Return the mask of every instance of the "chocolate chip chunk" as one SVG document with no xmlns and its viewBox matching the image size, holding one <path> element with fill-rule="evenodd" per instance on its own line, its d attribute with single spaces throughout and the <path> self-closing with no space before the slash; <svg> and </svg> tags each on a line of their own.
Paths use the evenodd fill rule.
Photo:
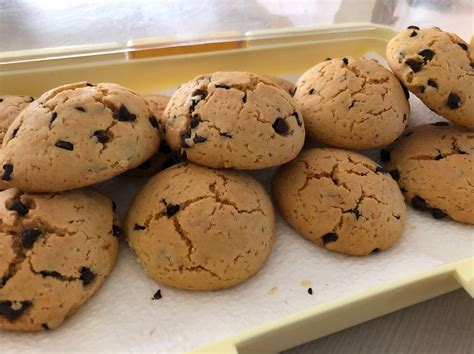
<svg viewBox="0 0 474 354">
<path fill-rule="evenodd" d="M 423 62 L 420 62 L 413 59 L 407 59 L 406 61 L 405 59 L 405 64 L 411 68 L 415 73 L 421 70 L 423 66 Z"/>
<path fill-rule="evenodd" d="M 289 132 L 289 128 L 287 124 L 283 118 L 280 117 L 275 120 L 275 121 L 272 125 L 272 126 L 276 133 L 283 135 Z"/>
<path fill-rule="evenodd" d="M 11 139 L 15 138 L 19 130 L 19 128 L 15 128 L 12 133 L 11 138 Z"/>
<path fill-rule="evenodd" d="M 344 64 L 347 65 L 348 65 L 348 59 L 346 58 L 344 58 L 342 59 Z"/>
<path fill-rule="evenodd" d="M 110 138 L 105 131 L 101 130 L 93 132 L 95 133 L 92 135 L 95 136 L 99 143 L 105 144 L 106 143 L 110 140 Z"/>
<path fill-rule="evenodd" d="M 8 210 L 15 211 L 20 215 L 23 216 L 27 215 L 29 210 L 20 200 L 21 199 L 14 199 L 8 208 Z"/>
<path fill-rule="evenodd" d="M 61 278 L 61 274 L 59 272 L 55 271 L 40 271 L 40 273 L 43 277 L 47 278 L 45 277 Z"/>
<path fill-rule="evenodd" d="M 307 294 L 313 295 L 313 291 L 311 287 L 309 288 L 308 288 L 307 292 L 309 293 Z"/>
<path fill-rule="evenodd" d="M 444 121 L 440 121 L 438 122 L 433 123 L 430 125 L 437 126 L 449 126 L 449 123 Z"/>
<path fill-rule="evenodd" d="M 228 86 L 224 84 L 216 84 L 215 87 L 216 88 L 230 89 L 230 86 Z"/>
<path fill-rule="evenodd" d="M 145 161 L 136 168 L 140 169 L 145 170 L 149 169 L 152 165 L 151 159 L 149 159 Z"/>
<path fill-rule="evenodd" d="M 114 115 L 114 118 L 120 121 L 125 122 L 132 122 L 136 120 L 136 115 L 130 112 L 129 111 L 126 106 L 122 104 L 119 108 L 118 112 Z"/>
<path fill-rule="evenodd" d="M 153 296 L 152 300 L 160 300 L 162 298 L 161 289 L 158 289 Z"/>
<path fill-rule="evenodd" d="M 146 227 L 138 224 L 135 224 L 133 229 L 137 231 L 141 231 L 146 229 Z"/>
<path fill-rule="evenodd" d="M 39 237 L 43 234 L 41 230 L 34 228 L 30 228 L 32 229 L 26 229 L 21 232 L 21 239 L 23 248 L 28 249 L 32 248 L 34 243 L 38 240 Z"/>
<path fill-rule="evenodd" d="M 180 210 L 180 206 L 169 203 L 169 204 L 166 205 L 166 214 L 168 218 L 172 217 L 174 215 Z"/>
<path fill-rule="evenodd" d="M 353 213 L 355 216 L 357 221 L 362 215 L 358 209 L 357 207 L 353 209 L 350 209 L 344 212 L 346 212 Z"/>
<path fill-rule="evenodd" d="M 41 324 L 41 326 L 44 330 L 49 331 L 50 330 L 49 326 L 45 323 Z"/>
<path fill-rule="evenodd" d="M 171 149 L 170 147 L 164 139 L 160 144 L 159 151 L 160 153 L 167 154 L 171 153 Z"/>
<path fill-rule="evenodd" d="M 52 112 L 50 119 L 50 126 L 51 126 L 53 122 L 54 122 L 57 117 L 57 112 Z"/>
<path fill-rule="evenodd" d="M 187 144 L 186 140 L 190 138 L 191 134 L 190 132 L 186 132 L 181 134 L 181 147 L 185 148 L 189 148 L 190 146 Z"/>
<path fill-rule="evenodd" d="M 292 112 L 292 116 L 294 116 L 298 126 L 301 126 L 303 124 L 302 121 L 299 116 L 298 112 L 294 112 L 293 114 Z"/>
<path fill-rule="evenodd" d="M 159 124 L 155 116 L 151 116 L 150 118 L 149 116 L 149 121 L 152 126 L 156 129 L 159 129 Z"/>
<path fill-rule="evenodd" d="M 389 171 L 389 173 L 393 179 L 397 181 L 398 179 L 399 181 L 400 175 L 398 170 L 391 170 L 393 171 Z"/>
<path fill-rule="evenodd" d="M 86 267 L 82 267 L 80 270 L 80 275 L 79 279 L 83 282 L 83 286 L 85 286 L 89 285 L 95 280 L 96 276 L 90 269 Z"/>
<path fill-rule="evenodd" d="M 312 95 L 315 93 L 315 89 L 313 88 L 312 87 L 309 91 L 309 94 Z"/>
<path fill-rule="evenodd" d="M 354 107 L 355 103 L 355 101 L 352 101 L 348 108 L 349 110 Z"/>
<path fill-rule="evenodd" d="M 417 32 L 415 30 L 411 32 L 410 37 L 413 37 L 417 36 Z"/>
<path fill-rule="evenodd" d="M 326 61 L 332 60 L 332 58 L 328 57 L 326 57 L 325 60 Z"/>
<path fill-rule="evenodd" d="M 195 116 L 194 114 L 190 121 L 190 125 L 191 129 L 195 129 L 200 123 L 200 119 L 199 115 L 196 114 Z"/>
<path fill-rule="evenodd" d="M 447 103 L 448 107 L 452 109 L 456 109 L 460 107 L 461 105 L 460 97 L 455 93 L 453 93 L 451 92 L 448 97 Z"/>
<path fill-rule="evenodd" d="M 386 162 L 390 161 L 390 151 L 383 149 L 381 149 L 380 154 L 381 160 L 382 162 Z"/>
<path fill-rule="evenodd" d="M 401 216 L 396 214 L 392 214 L 392 216 L 398 220 L 402 217 Z"/>
<path fill-rule="evenodd" d="M 225 132 L 221 132 L 219 133 L 221 137 L 222 136 L 228 138 L 232 138 L 232 135 L 229 133 Z"/>
<path fill-rule="evenodd" d="M 11 164 L 4 164 L 3 167 L 3 173 L 1 177 L 1 180 L 6 181 L 11 181 L 11 176 L 13 172 L 13 165 Z"/>
<path fill-rule="evenodd" d="M 246 103 L 247 101 L 247 94 L 245 93 L 242 99 L 243 103 Z"/>
<path fill-rule="evenodd" d="M 437 82 L 433 79 L 428 79 L 427 84 L 432 87 L 434 88 L 438 88 L 438 86 Z"/>
<path fill-rule="evenodd" d="M 375 170 L 375 173 L 387 173 L 387 171 L 385 170 L 386 169 L 380 166 L 377 166 Z"/>
<path fill-rule="evenodd" d="M 466 51 L 468 50 L 468 46 L 464 43 L 460 42 L 456 43 L 464 50 Z"/>
<path fill-rule="evenodd" d="M 440 160 L 444 158 L 440 151 L 438 149 L 438 154 L 435 158 L 434 160 Z"/>
<path fill-rule="evenodd" d="M 30 307 L 31 307 L 32 303 L 28 301 L 13 301 L 8 300 L 4 301 L 0 301 L 0 315 L 6 318 L 8 321 L 12 322 L 16 320 Z"/>
<path fill-rule="evenodd" d="M 423 57 L 426 64 L 427 61 L 431 61 L 434 56 L 435 52 L 430 49 L 425 49 L 421 51 L 417 54 Z"/>
<path fill-rule="evenodd" d="M 410 96 L 408 89 L 402 84 L 403 85 L 401 85 L 405 95 L 406 99 L 408 100 Z"/>
<path fill-rule="evenodd" d="M 0 98 L 0 103 L 1 103 L 5 100 L 3 98 Z"/>
<path fill-rule="evenodd" d="M 432 211 L 432 216 L 436 219 L 440 219 L 445 217 L 448 215 L 440 209 L 436 208 L 432 208 L 431 213 Z"/>
<path fill-rule="evenodd" d="M 112 232 L 113 236 L 118 237 L 122 237 L 124 234 L 123 229 L 121 227 L 117 225 L 113 225 L 112 228 Z"/>
<path fill-rule="evenodd" d="M 75 109 L 82 112 L 86 112 L 86 109 L 84 107 L 78 106 L 79 107 L 75 107 Z"/>
<path fill-rule="evenodd" d="M 419 30 L 421 29 L 417 26 L 411 25 L 406 28 L 409 29 Z"/>
<path fill-rule="evenodd" d="M 202 143 L 206 141 L 207 141 L 207 137 L 196 135 L 195 135 L 193 139 L 193 142 L 197 144 L 198 143 Z"/>
<path fill-rule="evenodd" d="M 414 209 L 420 210 L 423 211 L 429 210 L 429 208 L 426 203 L 424 199 L 418 196 L 416 196 L 412 198 L 411 203 Z"/>
<path fill-rule="evenodd" d="M 332 242 L 334 242 L 338 240 L 338 237 L 336 233 L 329 233 L 322 236 L 323 243 L 326 244 Z"/>
<path fill-rule="evenodd" d="M 55 144 L 56 147 L 66 150 L 71 151 L 75 150 L 74 149 L 74 145 L 71 143 L 66 141 L 60 140 L 58 140 Z"/>
<path fill-rule="evenodd" d="M 424 93 L 425 91 L 425 86 L 420 86 L 419 88 L 421 93 Z"/>
<path fill-rule="evenodd" d="M 86 86 L 93 87 L 96 85 L 90 83 L 86 83 Z"/>
<path fill-rule="evenodd" d="M 206 91 L 199 89 L 195 89 L 197 90 L 193 91 L 192 95 L 193 97 L 198 96 L 200 96 L 200 99 L 205 99 L 203 98 L 207 97 L 207 92 L 204 92 Z"/>
</svg>

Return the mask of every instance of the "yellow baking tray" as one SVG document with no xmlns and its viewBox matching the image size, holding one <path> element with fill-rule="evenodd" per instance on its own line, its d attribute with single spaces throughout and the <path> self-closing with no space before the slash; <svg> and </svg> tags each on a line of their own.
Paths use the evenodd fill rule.
<svg viewBox="0 0 474 354">
<path fill-rule="evenodd" d="M 58 48 L 53 49 L 4 53 L 0 54 L 0 94 L 21 94 L 37 96 L 48 89 L 66 83 L 78 81 L 103 82 L 116 82 L 144 94 L 152 93 L 173 87 L 199 74 L 221 70 L 243 70 L 277 76 L 284 76 L 302 72 L 327 57 L 361 56 L 369 51 L 384 55 L 386 43 L 397 32 L 392 28 L 370 24 L 345 24 L 325 27 L 253 32 L 242 34 L 229 33 L 195 43 L 183 43 L 160 39 L 148 39 L 129 42 L 124 50 L 119 44 L 109 43 L 103 46 Z M 474 256 L 427 270 L 403 279 L 392 281 L 331 301 L 323 303 L 247 330 L 219 342 L 195 349 L 195 353 L 272 353 L 287 349 L 371 319 L 462 287 L 473 297 L 474 293 Z"/>
</svg>

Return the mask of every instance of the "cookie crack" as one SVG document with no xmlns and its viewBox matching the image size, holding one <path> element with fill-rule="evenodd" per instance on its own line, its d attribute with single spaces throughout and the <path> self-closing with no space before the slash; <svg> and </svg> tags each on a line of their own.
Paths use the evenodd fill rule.
<svg viewBox="0 0 474 354">
<path fill-rule="evenodd" d="M 191 255 L 195 250 L 195 248 L 192 242 L 192 241 L 187 235 L 180 223 L 177 217 L 173 218 L 173 223 L 175 230 L 179 235 L 181 239 L 186 245 L 188 249 L 187 256 L 186 256 L 190 262 L 194 263 L 195 262 L 191 259 Z"/>
</svg>

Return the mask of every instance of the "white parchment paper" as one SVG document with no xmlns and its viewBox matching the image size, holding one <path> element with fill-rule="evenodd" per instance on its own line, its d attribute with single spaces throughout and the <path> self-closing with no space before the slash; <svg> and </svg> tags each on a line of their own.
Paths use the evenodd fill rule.
<svg viewBox="0 0 474 354">
<path fill-rule="evenodd" d="M 199 293 L 178 290 L 159 285 L 145 274 L 123 241 L 117 263 L 110 277 L 96 295 L 58 329 L 53 331 L 34 334 L 25 334 L 0 331 L 0 353 L 15 352 L 122 352 L 137 353 L 141 352 L 178 353 L 218 340 L 242 330 L 303 310 L 388 281 L 404 277 L 445 264 L 473 256 L 474 226 L 465 225 L 448 220 L 435 220 L 428 214 L 421 213 L 408 207 L 407 227 L 401 240 L 389 251 L 360 258 L 341 255 L 319 248 L 297 234 L 278 215 L 276 242 L 269 260 L 258 274 L 239 286 L 224 291 Z M 119 177 L 100 185 L 99 188 L 117 202 L 119 212 L 123 218 L 130 202 L 144 180 L 135 178 Z M 443 119 L 429 110 L 412 94 L 410 101 L 412 109 L 410 125 L 434 122 Z M 268 189 L 274 169 L 253 173 Z M 363 152 L 378 161 L 378 150 Z M 160 288 L 162 292 L 162 300 L 152 300 L 153 295 Z M 307 291 L 310 286 L 314 292 L 311 296 Z M 369 53 L 367 57 L 378 57 Z M 288 78 L 297 79 L 297 75 Z"/>
</svg>

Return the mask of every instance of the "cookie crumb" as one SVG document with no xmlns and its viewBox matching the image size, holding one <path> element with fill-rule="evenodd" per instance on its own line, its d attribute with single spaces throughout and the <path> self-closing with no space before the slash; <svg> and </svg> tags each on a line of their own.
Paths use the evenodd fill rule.
<svg viewBox="0 0 474 354">
<path fill-rule="evenodd" d="M 300 286 L 303 287 L 305 287 L 306 288 L 311 286 L 311 281 L 309 280 L 303 280 L 300 282 Z"/>
<path fill-rule="evenodd" d="M 268 290 L 268 295 L 272 295 L 276 293 L 278 289 L 279 288 L 275 286 L 271 288 Z"/>
</svg>

